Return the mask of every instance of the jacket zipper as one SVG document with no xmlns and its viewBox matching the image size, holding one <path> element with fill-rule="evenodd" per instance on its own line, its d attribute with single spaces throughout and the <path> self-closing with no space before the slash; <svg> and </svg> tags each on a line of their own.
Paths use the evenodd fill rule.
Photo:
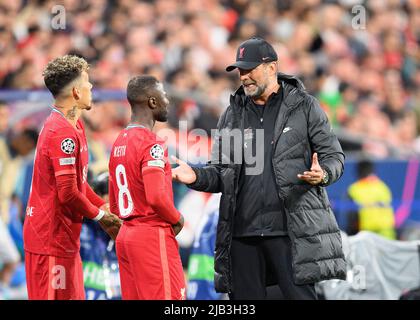
<svg viewBox="0 0 420 320">
<path fill-rule="evenodd" d="M 265 198 L 264 181 L 264 176 L 261 180 L 260 178 L 260 187 Z M 264 126 L 263 124 L 264 120 L 263 116 L 260 116 L 260 121 L 259 125 L 260 125 L 259 129 L 263 129 L 264 131 Z M 262 230 L 261 216 L 260 218 L 260 223 L 259 221 L 260 226 L 260 230 Z M 265 206 L 265 199 L 263 199 L 262 207 L 264 208 Z M 264 233 L 262 231 L 260 235 L 262 238 L 264 235 Z M 268 102 L 265 107 L 264 108 L 268 107 Z M 265 155 L 265 150 L 264 152 L 264 157 Z M 257 149 L 256 147 L 255 152 Z M 265 110 L 264 111 L 265 113 Z M 265 141 L 265 138 L 264 139 Z"/>
<path fill-rule="evenodd" d="M 238 188 L 238 183 L 239 175 L 243 164 L 242 162 L 240 166 L 234 166 L 234 180 L 235 178 L 234 187 L 235 189 L 233 202 L 232 209 L 232 218 L 230 219 L 230 223 L 231 237 L 229 246 L 228 250 L 229 254 L 228 264 L 229 262 L 229 270 L 228 289 L 228 293 L 231 293 L 233 285 L 232 282 L 233 275 L 232 274 L 232 264 L 230 256 L 231 247 L 233 238 L 233 231 L 234 217 L 236 209 L 236 207 L 237 195 L 239 191 Z M 241 125 L 240 125 L 242 135 L 244 132 L 244 112 L 242 109 L 241 118 Z"/>
<path fill-rule="evenodd" d="M 277 142 L 279 141 L 287 122 L 289 119 L 290 114 L 294 108 L 290 109 L 290 111 L 289 109 L 284 117 L 284 120 L 281 126 L 280 131 L 281 132 L 278 138 L 277 137 L 277 141 L 273 141 L 273 146 L 271 156 L 271 165 L 273 166 L 274 175 L 276 178 L 276 172 L 274 169 L 275 168 L 274 163 L 274 158 L 275 150 L 277 146 Z M 285 204 L 285 199 L 284 199 L 280 196 L 280 192 L 278 184 L 276 179 L 276 187 L 277 195 L 283 205 L 284 214 L 286 215 L 287 233 L 289 233 L 290 227 L 289 229 L 289 224 L 290 218 L 289 220 L 288 215 Z"/>
<path fill-rule="evenodd" d="M 273 146 L 272 159 L 271 158 L 273 168 L 275 168 L 274 159 L 275 149 L 280 138 L 283 132 L 285 126 L 291 113 L 297 106 L 297 105 L 292 108 L 288 110 L 284 118 L 284 120 L 280 129 L 280 134 L 277 139 L 277 140 Z M 277 193 L 283 205 L 284 213 L 286 214 L 287 232 L 288 234 L 290 229 L 288 225 L 288 224 L 290 220 L 288 217 L 288 215 L 285 204 L 285 199 L 282 198 L 280 192 L 279 187 L 277 182 L 277 180 L 275 184 L 276 186 Z M 276 173 L 274 170 L 274 174 L 276 177 Z"/>
<path fill-rule="evenodd" d="M 275 150 L 282 134 L 285 126 L 291 113 L 295 108 L 295 107 L 293 108 L 288 110 L 285 116 L 282 124 L 280 128 L 280 134 L 276 139 L 276 141 L 273 141 L 273 145 L 272 162 L 273 167 L 274 169 L 274 164 L 273 157 L 274 159 Z"/>
</svg>

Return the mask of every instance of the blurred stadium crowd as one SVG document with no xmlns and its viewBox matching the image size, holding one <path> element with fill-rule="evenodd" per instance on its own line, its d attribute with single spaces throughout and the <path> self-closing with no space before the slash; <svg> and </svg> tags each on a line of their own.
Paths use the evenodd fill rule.
<svg viewBox="0 0 420 320">
<path fill-rule="evenodd" d="M 310 92 L 317 96 L 344 140 L 349 140 L 349 148 L 354 148 L 352 142 L 378 157 L 405 155 L 420 151 L 420 143 L 417 139 L 420 129 L 420 74 L 419 63 L 420 19 L 419 2 L 415 0 L 374 0 L 365 2 L 354 0 L 329 1 L 313 0 L 294 1 L 288 0 L 168 0 L 146 1 L 67 0 L 60 2 L 65 10 L 65 28 L 54 30 L 51 26 L 55 1 L 0 1 L 0 88 L 31 89 L 43 89 L 42 70 L 50 59 L 68 53 L 80 54 L 92 64 L 91 75 L 95 88 L 125 89 L 129 77 L 135 74 L 150 73 L 169 84 L 176 98 L 172 126 L 177 126 L 177 119 L 188 119 L 190 128 L 197 127 L 208 131 L 215 126 L 218 115 L 227 106 L 229 94 L 238 86 L 237 76 L 225 73 L 224 69 L 233 59 L 237 47 L 240 42 L 254 35 L 262 36 L 274 44 L 279 56 L 280 71 L 300 76 Z M 105 131 L 118 124 L 121 117 L 114 105 L 103 103 L 101 111 L 94 115 L 95 131 Z M 351 8 L 360 3 L 366 11 L 365 25 L 358 25 Z"/>
<path fill-rule="evenodd" d="M 392 157 L 405 159 L 420 154 L 420 2 L 416 0 L 301 0 L 158 0 L 154 1 L 122 0 L 65 0 L 59 2 L 65 10 L 65 29 L 53 29 L 51 23 L 55 16 L 53 9 L 57 2 L 46 0 L 0 0 L 0 91 L 5 90 L 44 90 L 42 71 L 51 59 L 69 53 L 83 56 L 91 64 L 90 77 L 95 89 L 124 90 L 131 76 L 146 73 L 151 74 L 164 82 L 172 103 L 169 124 L 159 124 L 158 129 L 167 127 L 177 130 L 180 120 L 188 120 L 188 129 L 200 128 L 208 133 L 215 127 L 219 116 L 229 103 L 229 96 L 239 85 L 237 73 L 226 73 L 225 67 L 233 61 L 239 43 L 255 35 L 261 36 L 273 44 L 278 54 L 280 71 L 296 75 L 302 79 L 308 91 L 319 99 L 331 122 L 348 156 L 363 152 L 379 159 Z M 0 184 L 1 215 L 8 221 L 13 221 L 14 215 L 23 219 L 31 181 L 33 159 L 38 130 L 49 111 L 46 101 L 27 102 L 18 99 L 6 100 L 0 102 Z M 107 170 L 108 154 L 116 135 L 130 120 L 130 112 L 127 103 L 120 99 L 106 101 L 99 99 L 90 112 L 84 115 L 90 150 L 90 167 L 93 177 Z M 366 11 L 366 19 L 357 20 L 352 8 L 357 5 Z M 178 202 L 186 191 L 178 188 Z"/>
</svg>

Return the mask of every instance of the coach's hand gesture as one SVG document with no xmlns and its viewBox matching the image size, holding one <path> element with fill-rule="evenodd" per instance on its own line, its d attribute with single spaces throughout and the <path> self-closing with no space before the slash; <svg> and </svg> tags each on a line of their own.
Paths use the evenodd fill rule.
<svg viewBox="0 0 420 320">
<path fill-rule="evenodd" d="M 186 184 L 190 184 L 195 182 L 196 180 L 196 174 L 188 164 L 174 156 L 172 156 L 172 158 L 178 165 L 179 166 L 173 169 L 172 170 L 172 179 L 179 182 Z"/>
<path fill-rule="evenodd" d="M 314 152 L 312 160 L 311 171 L 306 171 L 302 173 L 304 174 L 299 174 L 297 175 L 299 179 L 304 181 L 312 185 L 316 185 L 320 183 L 322 181 L 324 173 L 318 161 L 318 157 L 316 152 L 315 154 Z"/>
</svg>

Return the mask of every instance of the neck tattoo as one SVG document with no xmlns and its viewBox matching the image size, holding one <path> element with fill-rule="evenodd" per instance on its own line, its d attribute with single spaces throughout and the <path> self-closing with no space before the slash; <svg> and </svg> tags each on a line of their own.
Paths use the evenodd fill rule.
<svg viewBox="0 0 420 320">
<path fill-rule="evenodd" d="M 76 116 L 77 107 L 75 106 L 73 106 L 73 108 L 71 110 L 67 111 L 66 116 L 67 119 L 71 120 L 75 120 Z"/>
</svg>

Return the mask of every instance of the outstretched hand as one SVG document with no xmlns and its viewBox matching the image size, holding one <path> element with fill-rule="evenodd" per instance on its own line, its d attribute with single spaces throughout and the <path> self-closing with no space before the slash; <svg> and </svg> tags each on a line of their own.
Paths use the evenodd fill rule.
<svg viewBox="0 0 420 320">
<path fill-rule="evenodd" d="M 172 179 L 179 182 L 186 184 L 190 184 L 195 182 L 196 180 L 196 174 L 188 164 L 174 156 L 172 156 L 172 160 L 174 160 L 178 165 L 179 166 L 173 169 L 172 170 Z"/>
<path fill-rule="evenodd" d="M 306 171 L 302 174 L 298 174 L 297 177 L 301 180 L 306 182 L 312 185 L 316 185 L 322 182 L 323 177 L 324 173 L 318 161 L 318 157 L 316 152 L 313 155 L 311 169 L 310 167 L 310 171 Z"/>
</svg>

